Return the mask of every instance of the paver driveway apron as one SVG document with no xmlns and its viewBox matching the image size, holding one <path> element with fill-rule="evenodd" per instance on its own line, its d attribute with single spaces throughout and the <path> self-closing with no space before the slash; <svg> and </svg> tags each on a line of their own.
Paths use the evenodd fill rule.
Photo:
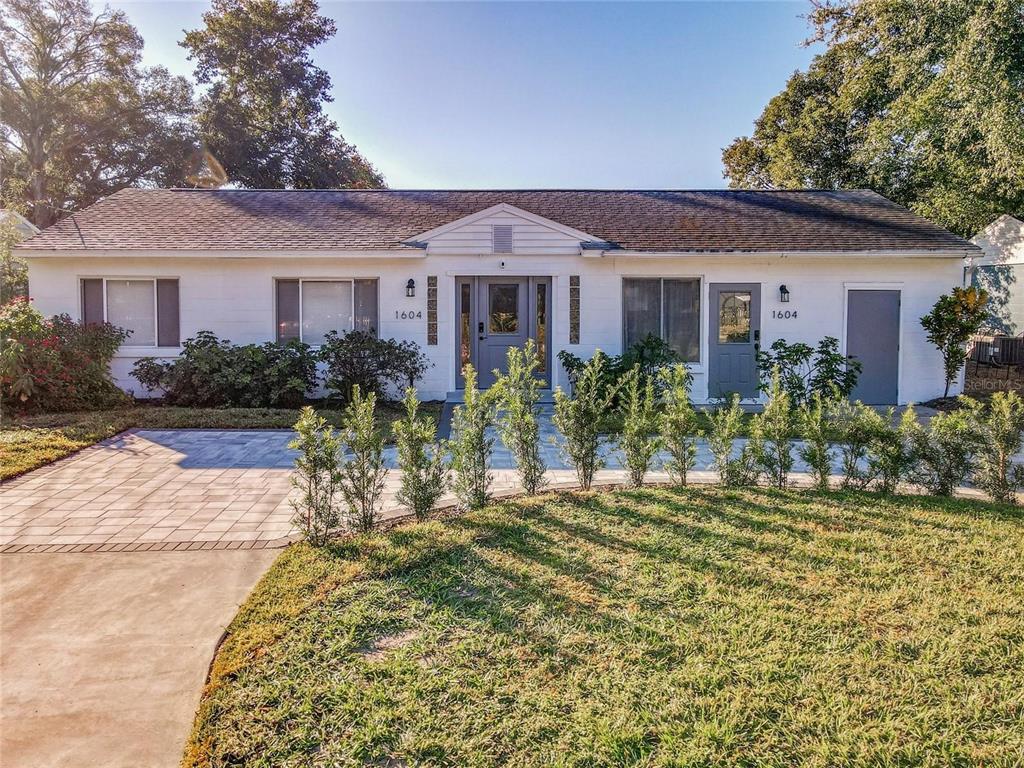
<svg viewBox="0 0 1024 768">
<path fill-rule="evenodd" d="M 282 545 L 290 530 L 289 477 L 294 455 L 286 446 L 293 434 L 289 431 L 146 430 L 125 433 L 86 449 L 71 457 L 4 484 L 0 492 L 0 548 L 4 551 L 69 551 L 94 550 L 231 548 Z"/>
</svg>

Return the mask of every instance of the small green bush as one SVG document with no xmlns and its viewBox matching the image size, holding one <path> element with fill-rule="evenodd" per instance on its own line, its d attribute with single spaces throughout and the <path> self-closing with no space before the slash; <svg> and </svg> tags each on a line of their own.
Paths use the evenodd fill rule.
<svg viewBox="0 0 1024 768">
<path fill-rule="evenodd" d="M 541 455 L 538 417 L 540 412 L 538 405 L 542 383 L 534 374 L 540 363 L 534 341 L 530 339 L 523 348 L 509 347 L 507 355 L 507 373 L 498 375 L 494 388 L 501 411 L 498 427 L 503 441 L 515 460 L 522 487 L 529 494 L 535 494 L 544 487 L 546 466 Z"/>
<path fill-rule="evenodd" d="M 704 434 L 698 427 L 698 417 L 689 397 L 693 378 L 686 364 L 679 363 L 662 369 L 659 374 L 663 396 L 662 410 L 659 422 L 661 445 L 668 454 L 664 467 L 672 482 L 677 485 L 686 486 L 689 472 L 695 467 L 697 451 L 697 439 Z"/>
<path fill-rule="evenodd" d="M 0 401 L 5 409 L 21 412 L 86 410 L 111 407 L 125 403 L 129 399 L 114 382 L 110 372 L 110 364 L 118 349 L 128 336 L 127 332 L 108 323 L 88 324 L 76 322 L 65 314 L 46 319 L 23 297 L 18 297 L 0 306 Z"/>
<path fill-rule="evenodd" d="M 385 438 L 377 429 L 375 417 L 376 395 L 371 392 L 364 396 L 357 384 L 353 389 L 349 403 L 345 411 L 339 437 L 339 441 L 344 457 L 340 470 L 339 489 L 347 505 L 347 521 L 353 529 L 364 532 L 370 532 L 376 524 L 387 471 L 384 461 Z"/>
<path fill-rule="evenodd" d="M 337 499 L 341 492 L 342 477 L 339 462 L 340 441 L 331 426 L 310 407 L 304 407 L 295 426 L 296 436 L 288 445 L 298 452 L 290 484 L 298 491 L 298 497 L 290 501 L 294 511 L 293 522 L 305 539 L 315 546 L 324 546 L 341 521 Z"/>
<path fill-rule="evenodd" d="M 405 417 L 394 422 L 392 426 L 400 475 L 400 485 L 396 495 L 396 500 L 411 511 L 419 520 L 423 520 L 444 493 L 448 477 L 448 469 L 445 459 L 445 445 L 436 443 L 436 426 L 433 419 L 418 416 L 419 402 L 414 388 L 408 387 L 403 402 Z"/>
<path fill-rule="evenodd" d="M 837 439 L 837 431 L 832 419 L 835 405 L 833 399 L 825 397 L 815 391 L 808 402 L 803 403 L 798 410 L 800 430 L 803 441 L 797 451 L 800 458 L 807 464 L 814 488 L 820 491 L 829 490 L 834 454 L 832 445 Z"/>
<path fill-rule="evenodd" d="M 980 487 L 995 501 L 1006 503 L 1016 503 L 1016 491 L 1024 485 L 1024 469 L 1012 463 L 1012 457 L 1021 450 L 1024 425 L 1024 400 L 1015 392 L 995 392 L 986 410 L 977 405 L 972 406 L 979 432 L 979 446 L 974 481 Z"/>
<path fill-rule="evenodd" d="M 873 411 L 876 418 L 868 448 L 867 460 L 870 474 L 876 481 L 877 489 L 884 494 L 896 493 L 899 484 L 910 477 L 913 473 L 918 461 L 917 449 L 920 427 L 912 406 L 907 406 L 897 424 L 894 408 L 889 408 L 884 416 Z"/>
<path fill-rule="evenodd" d="M 464 367 L 464 402 L 454 409 L 452 420 L 452 435 L 449 445 L 451 456 L 452 488 L 463 509 L 474 509 L 486 506 L 490 497 L 490 486 L 493 478 L 489 468 L 495 440 L 487 432 L 494 425 L 496 412 L 495 405 L 496 393 L 491 389 L 481 392 L 477 387 L 477 373 L 471 364 Z"/>
<path fill-rule="evenodd" d="M 771 380 L 777 370 L 782 386 L 787 393 L 794 407 L 807 403 L 815 393 L 825 398 L 848 397 L 855 386 L 861 369 L 861 364 L 844 356 L 839 350 L 839 341 L 834 337 L 825 337 L 815 347 L 802 343 L 788 343 L 783 339 L 775 340 L 767 350 L 758 350 L 757 361 L 762 391 L 768 392 L 771 385 Z"/>
<path fill-rule="evenodd" d="M 200 331 L 192 338 L 185 340 L 179 357 L 164 361 L 149 357 L 136 361 L 131 374 L 148 392 L 160 392 L 169 404 L 198 407 L 247 407 L 294 408 L 302 405 L 316 381 L 316 357 L 308 345 L 296 340 L 280 343 L 234 345 L 208 331 Z"/>
<path fill-rule="evenodd" d="M 619 444 L 631 486 L 635 488 L 641 487 L 655 455 L 659 449 L 660 438 L 657 432 L 658 422 L 657 402 L 654 391 L 654 377 L 642 375 L 639 368 L 634 368 L 626 377 L 622 387 L 621 399 L 624 416 L 623 429 Z"/>
<path fill-rule="evenodd" d="M 712 411 L 710 418 L 711 426 L 707 441 L 713 457 L 713 468 L 718 472 L 721 483 L 728 487 L 735 487 L 755 484 L 760 477 L 756 457 L 756 446 L 749 440 L 735 456 L 734 442 L 742 434 L 744 413 L 740 404 L 741 399 L 739 394 L 734 394 L 728 404 L 722 404 Z"/>
<path fill-rule="evenodd" d="M 938 414 L 932 417 L 927 428 L 919 430 L 915 437 L 914 449 L 918 458 L 913 475 L 913 480 L 924 487 L 931 493 L 938 496 L 951 496 L 954 490 L 965 482 L 975 468 L 975 454 L 983 447 L 976 413 L 976 402 L 973 407 L 970 400 L 966 398 L 968 407 L 951 412 Z"/>
<path fill-rule="evenodd" d="M 554 393 L 555 405 L 553 423 L 563 436 L 561 450 L 567 462 L 575 468 L 580 486 L 584 489 L 590 490 L 596 471 L 606 465 L 600 452 L 603 442 L 600 427 L 601 419 L 612 407 L 621 385 L 618 381 L 608 385 L 608 357 L 599 350 L 578 372 L 571 397 L 558 387 Z"/>
<path fill-rule="evenodd" d="M 781 489 L 786 488 L 789 482 L 789 475 L 794 463 L 792 450 L 798 424 L 789 393 L 782 386 L 781 378 L 778 368 L 772 374 L 768 388 L 768 400 L 762 412 L 753 417 L 751 431 L 751 447 L 757 466 L 766 476 L 770 484 Z"/>
<path fill-rule="evenodd" d="M 657 373 L 662 369 L 678 363 L 679 357 L 666 341 L 653 334 L 649 334 L 640 341 L 634 344 L 620 356 L 610 356 L 598 350 L 604 359 L 601 383 L 601 396 L 611 393 L 617 395 L 620 391 L 620 382 L 634 369 L 639 369 L 642 379 L 650 378 L 654 380 L 656 392 L 660 394 L 660 381 Z M 584 360 L 566 350 L 561 350 L 557 356 L 567 375 L 570 385 L 574 388 L 580 375 L 589 361 Z M 616 403 L 616 397 L 612 397 L 612 402 Z"/>
<path fill-rule="evenodd" d="M 366 331 L 355 330 L 345 333 L 329 332 L 317 356 L 326 364 L 325 385 L 332 396 L 344 402 L 351 398 L 354 387 L 358 386 L 364 394 L 373 393 L 380 397 L 385 397 L 392 392 L 400 392 L 407 386 L 414 386 L 432 364 L 414 342 L 380 338 Z"/>
<path fill-rule="evenodd" d="M 868 466 L 868 453 L 876 434 L 879 421 L 878 415 L 874 410 L 858 401 L 850 402 L 845 399 L 836 399 L 831 411 L 835 439 L 840 452 L 843 478 L 841 484 L 844 489 L 864 490 L 875 477 Z"/>
</svg>

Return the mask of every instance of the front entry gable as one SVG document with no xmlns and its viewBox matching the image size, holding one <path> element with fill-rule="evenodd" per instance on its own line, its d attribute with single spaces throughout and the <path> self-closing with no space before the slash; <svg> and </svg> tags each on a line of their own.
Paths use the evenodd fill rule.
<svg viewBox="0 0 1024 768">
<path fill-rule="evenodd" d="M 426 248 L 428 254 L 465 255 L 493 254 L 498 255 L 579 255 L 584 247 L 593 247 L 595 243 L 603 244 L 600 238 L 505 203 L 500 203 L 423 233 L 406 242 Z"/>
</svg>

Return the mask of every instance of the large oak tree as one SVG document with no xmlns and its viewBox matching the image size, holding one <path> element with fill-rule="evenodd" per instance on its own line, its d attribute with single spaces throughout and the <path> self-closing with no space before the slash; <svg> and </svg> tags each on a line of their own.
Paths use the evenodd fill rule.
<svg viewBox="0 0 1024 768">
<path fill-rule="evenodd" d="M 182 46 L 188 50 L 198 82 L 209 87 L 199 104 L 199 128 L 207 150 L 220 163 L 232 184 L 255 188 L 299 188 L 382 187 L 383 177 L 341 136 L 338 125 L 324 113 L 324 104 L 331 101 L 329 74 L 313 64 L 309 51 L 335 34 L 335 22 L 319 14 L 316 0 L 214 0 L 210 11 L 203 15 L 204 27 L 186 33 Z"/>
<path fill-rule="evenodd" d="M 5 197 L 24 202 L 29 219 L 41 227 L 124 187 L 150 184 L 164 186 L 183 183 L 197 157 L 190 84 L 185 79 L 170 76 L 165 69 L 140 67 L 142 40 L 122 12 L 94 11 L 87 0 L 0 0 L 0 153 Z"/>
<path fill-rule="evenodd" d="M 817 0 L 809 17 L 817 39 L 827 46 L 805 72 L 797 72 L 757 119 L 752 136 L 739 138 L 723 151 L 725 174 L 733 187 L 869 187 L 963 235 L 971 235 L 1002 213 L 1024 213 L 1024 6 L 1020 0 Z"/>
</svg>

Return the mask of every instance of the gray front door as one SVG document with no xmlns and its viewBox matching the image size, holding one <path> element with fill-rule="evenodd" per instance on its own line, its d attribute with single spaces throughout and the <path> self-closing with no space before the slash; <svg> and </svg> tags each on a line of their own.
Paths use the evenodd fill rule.
<svg viewBox="0 0 1024 768">
<path fill-rule="evenodd" d="M 522 347 L 529 336 L 528 301 L 528 278 L 478 278 L 478 306 L 484 310 L 478 325 L 479 385 L 482 389 L 490 386 L 495 382 L 494 370 L 506 371 L 507 350 L 511 347 Z"/>
<path fill-rule="evenodd" d="M 899 337 L 900 315 L 900 290 L 849 290 L 847 302 L 847 355 L 861 363 L 862 368 L 856 385 L 850 397 L 871 405 L 895 404 L 898 400 Z"/>
<path fill-rule="evenodd" d="M 709 335 L 709 370 L 708 374 L 709 398 L 723 397 L 738 392 L 742 398 L 756 398 L 759 390 L 756 359 L 757 346 L 760 340 L 760 284 L 721 283 L 709 285 L 710 312 Z"/>
</svg>

